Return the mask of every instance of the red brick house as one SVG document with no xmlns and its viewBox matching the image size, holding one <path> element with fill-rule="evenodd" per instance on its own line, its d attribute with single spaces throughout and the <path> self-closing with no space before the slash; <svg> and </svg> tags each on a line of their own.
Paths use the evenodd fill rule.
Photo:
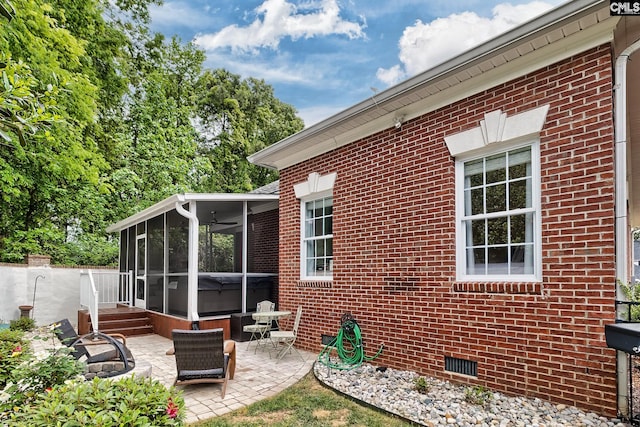
<svg viewBox="0 0 640 427">
<path fill-rule="evenodd" d="M 253 163 L 280 170 L 279 304 L 284 308 L 305 307 L 297 345 L 318 352 L 322 334 L 336 335 L 342 313 L 351 312 L 362 328 L 368 354 L 384 343 L 385 349 L 375 363 L 460 382 L 483 385 L 493 390 L 573 405 L 609 416 L 629 414 L 626 356 L 606 346 L 604 325 L 616 321 L 616 280 L 631 278 L 630 230 L 640 219 L 639 175 L 631 166 L 638 156 L 640 61 L 640 18 L 611 16 L 609 2 L 575 0 L 378 94 L 249 157 Z"/>
</svg>

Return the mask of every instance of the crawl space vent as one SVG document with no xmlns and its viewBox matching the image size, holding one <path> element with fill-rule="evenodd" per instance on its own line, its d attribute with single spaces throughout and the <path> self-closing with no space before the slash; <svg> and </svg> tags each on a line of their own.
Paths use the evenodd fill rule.
<svg viewBox="0 0 640 427">
<path fill-rule="evenodd" d="M 477 377 L 477 362 L 453 357 L 445 356 L 445 371 L 466 375 L 473 376 Z"/>
</svg>

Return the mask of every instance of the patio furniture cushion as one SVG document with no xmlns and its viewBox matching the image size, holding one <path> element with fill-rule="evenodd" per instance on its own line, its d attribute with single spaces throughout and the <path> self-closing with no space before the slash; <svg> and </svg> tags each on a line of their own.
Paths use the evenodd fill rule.
<svg viewBox="0 0 640 427">
<path fill-rule="evenodd" d="M 225 355 L 223 328 L 204 330 L 185 330 L 173 329 L 172 334 L 177 374 L 174 385 L 198 383 L 223 383 L 221 394 L 224 399 L 229 375 L 229 355 Z"/>
</svg>

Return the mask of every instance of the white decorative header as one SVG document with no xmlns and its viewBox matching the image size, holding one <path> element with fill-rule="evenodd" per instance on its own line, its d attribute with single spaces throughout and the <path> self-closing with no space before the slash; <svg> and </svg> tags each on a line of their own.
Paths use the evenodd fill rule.
<svg viewBox="0 0 640 427">
<path fill-rule="evenodd" d="M 546 105 L 509 117 L 500 110 L 498 110 L 485 114 L 484 119 L 480 121 L 480 126 L 460 133 L 445 137 L 445 142 L 452 156 L 455 156 L 479 149 L 496 142 L 503 142 L 537 136 L 541 131 L 544 124 L 549 107 L 549 105 Z"/>
<path fill-rule="evenodd" d="M 294 185 L 295 196 L 299 199 L 314 194 L 328 191 L 333 189 L 337 174 L 333 173 L 321 176 L 317 172 L 309 173 L 308 180 Z"/>
</svg>

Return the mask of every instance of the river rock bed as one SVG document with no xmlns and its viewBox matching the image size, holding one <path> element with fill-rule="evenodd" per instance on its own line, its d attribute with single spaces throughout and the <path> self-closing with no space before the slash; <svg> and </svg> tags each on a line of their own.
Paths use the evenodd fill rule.
<svg viewBox="0 0 640 427">
<path fill-rule="evenodd" d="M 618 419 L 610 419 L 569 406 L 552 404 L 539 399 L 509 396 L 496 392 L 490 393 L 475 387 L 454 384 L 446 381 L 426 377 L 422 378 L 428 390 L 425 394 L 417 391 L 415 382 L 419 375 L 411 371 L 402 371 L 389 368 L 379 368 L 367 363 L 350 370 L 331 369 L 318 361 L 314 366 L 315 376 L 326 385 L 352 397 L 418 424 L 430 426 L 492 427 L 496 426 L 547 427 L 565 426 L 580 427 L 626 427 L 630 425 Z M 477 399 L 477 403 L 467 402 L 473 397 Z"/>
</svg>

